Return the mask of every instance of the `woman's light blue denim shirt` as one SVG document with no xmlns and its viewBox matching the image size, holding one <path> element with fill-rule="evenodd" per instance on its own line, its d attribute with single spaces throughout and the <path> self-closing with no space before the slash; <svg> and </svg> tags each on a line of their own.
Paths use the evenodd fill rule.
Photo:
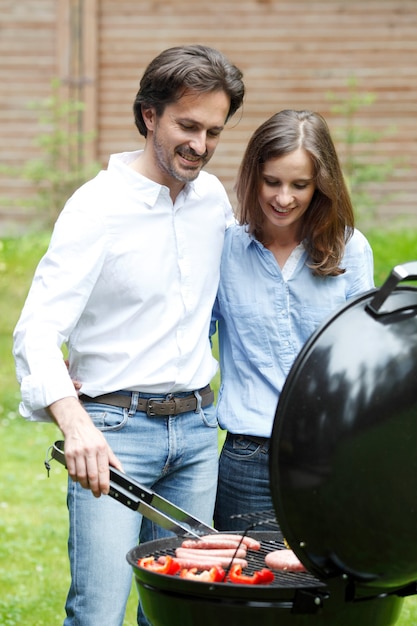
<svg viewBox="0 0 417 626">
<path fill-rule="evenodd" d="M 213 312 L 212 333 L 217 320 L 219 335 L 221 383 L 217 405 L 219 423 L 222 428 L 234 433 L 269 437 L 280 393 L 293 362 L 306 341 L 321 323 L 350 299 L 374 288 L 372 249 L 363 234 L 356 230 L 347 244 L 341 266 L 347 270 L 344 274 L 334 277 L 316 277 L 307 265 L 308 257 L 302 243 L 295 249 L 282 270 L 272 253 L 246 231 L 246 227 L 235 225 L 227 229 L 222 258 L 219 289 Z"/>
</svg>

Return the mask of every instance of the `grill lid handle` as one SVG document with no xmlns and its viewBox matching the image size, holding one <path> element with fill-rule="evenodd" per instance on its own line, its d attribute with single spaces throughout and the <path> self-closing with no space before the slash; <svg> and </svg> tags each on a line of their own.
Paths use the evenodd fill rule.
<svg viewBox="0 0 417 626">
<path fill-rule="evenodd" d="M 381 315 L 387 313 L 380 311 L 382 305 L 391 294 L 400 281 L 417 280 L 417 261 L 413 261 L 396 266 L 392 269 L 391 273 L 382 286 L 377 292 L 373 299 L 366 307 L 369 311 L 375 315 Z"/>
</svg>

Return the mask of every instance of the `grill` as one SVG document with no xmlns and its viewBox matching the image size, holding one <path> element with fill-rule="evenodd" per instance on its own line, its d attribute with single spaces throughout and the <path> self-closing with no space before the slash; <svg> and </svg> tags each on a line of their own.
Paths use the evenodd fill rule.
<svg viewBox="0 0 417 626">
<path fill-rule="evenodd" d="M 265 558 L 266 554 L 272 551 L 285 548 L 284 538 L 281 532 L 275 531 L 256 531 L 249 534 L 260 541 L 261 547 L 260 551 L 248 550 L 246 558 L 248 566 L 245 570 L 245 574 L 251 574 L 260 569 L 265 568 Z M 313 588 L 316 589 L 325 588 L 325 584 L 308 572 L 274 572 L 275 576 L 274 582 L 266 587 L 309 589 Z M 181 543 L 176 537 L 171 539 L 156 540 L 145 544 L 134 549 L 129 560 L 135 565 L 143 550 L 146 556 L 154 556 L 156 560 L 160 556 L 169 555 L 175 557 L 175 550 Z M 226 583 L 221 584 L 234 586 L 234 583 Z"/>
<path fill-rule="evenodd" d="M 287 547 L 283 537 L 309 571 L 276 573 L 274 584 L 253 586 L 230 583 L 207 583 L 159 574 L 136 566 L 139 558 L 172 554 L 181 544 L 180 535 L 215 532 L 176 507 L 111 469 L 115 478 L 110 495 L 164 527 L 177 533 L 176 537 L 161 539 L 134 547 L 126 557 L 133 569 L 144 612 L 152 626 L 212 626 L 223 621 L 230 626 L 393 626 L 399 618 L 404 597 L 417 593 L 417 508 L 414 501 L 417 490 L 417 385 L 417 288 L 396 287 L 401 280 L 417 280 L 417 261 L 394 268 L 383 286 L 348 303 L 314 333 L 297 358 L 284 386 L 276 411 L 270 446 L 270 477 L 274 511 L 241 517 L 248 534 L 262 542 L 259 553 L 247 551 L 248 573 L 264 567 L 264 557 L 270 551 Z M 64 463 L 61 441 L 52 456 Z M 172 522 L 174 512 L 180 521 Z"/>
<path fill-rule="evenodd" d="M 251 586 L 229 583 L 208 583 L 181 579 L 174 576 L 157 574 L 137 566 L 137 559 L 148 556 L 173 555 L 182 540 L 176 537 L 152 541 L 135 547 L 127 554 L 127 559 L 133 570 L 143 609 L 152 626 L 213 626 L 221 621 L 232 626 L 251 626 L 258 624 L 265 626 L 385 626 L 394 625 L 400 614 L 403 599 L 400 594 L 382 594 L 378 591 L 368 591 L 367 595 L 354 595 L 354 589 L 344 580 L 339 579 L 326 584 L 307 572 L 277 572 L 273 584 L 266 586 L 261 585 Z M 247 555 L 248 567 L 246 571 L 250 573 L 265 566 L 264 557 L 269 551 L 284 548 L 284 540 L 280 531 L 250 531 L 250 536 L 261 541 L 261 550 L 257 553 L 249 550 Z"/>
<path fill-rule="evenodd" d="M 153 626 L 211 626 L 221 622 L 234 626 L 393 626 L 399 618 L 404 596 L 417 593 L 417 508 L 413 500 L 417 489 L 417 385 L 417 288 L 398 286 L 400 281 L 417 279 L 417 261 L 394 268 L 383 286 L 346 304 L 314 333 L 295 361 L 278 402 L 270 445 L 270 472 L 272 497 L 278 521 L 287 542 L 307 568 L 308 573 L 278 573 L 272 586 L 251 587 L 224 583 L 214 584 L 186 581 L 145 571 L 136 567 L 136 559 L 179 546 L 179 539 L 162 540 L 134 548 L 127 557 L 134 571 L 144 611 Z M 284 546 L 281 530 L 265 533 L 253 529 L 247 534 L 261 538 L 263 552 Z M 249 569 L 261 567 L 258 556 L 250 557 Z"/>
</svg>

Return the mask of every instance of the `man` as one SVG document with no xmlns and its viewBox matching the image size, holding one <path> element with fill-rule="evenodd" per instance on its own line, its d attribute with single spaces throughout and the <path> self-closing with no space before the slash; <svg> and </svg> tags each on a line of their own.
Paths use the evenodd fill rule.
<svg viewBox="0 0 417 626">
<path fill-rule="evenodd" d="M 53 419 L 64 434 L 66 461 L 69 475 L 68 504 L 70 519 L 69 552 L 72 579 L 66 605 L 66 626 L 122 626 L 132 574 L 124 556 L 136 543 L 167 534 L 111 498 L 98 497 L 109 492 L 109 463 L 203 520 L 211 524 L 217 483 L 217 425 L 209 383 L 217 368 L 208 340 L 211 309 L 216 295 L 224 233 L 232 211 L 225 191 L 218 179 L 202 170 L 213 154 L 226 121 L 241 107 L 244 91 L 241 72 L 216 50 L 198 45 L 171 48 L 158 55 L 145 70 L 134 104 L 135 125 L 146 139 L 144 150 L 111 156 L 108 169 L 80 188 L 68 201 L 57 222 L 48 251 L 40 263 L 14 335 L 14 352 L 22 396 L 21 415 L 31 420 Z M 60 347 L 68 345 L 69 373 Z M 76 394 L 72 380 L 81 380 L 80 399 Z"/>
</svg>

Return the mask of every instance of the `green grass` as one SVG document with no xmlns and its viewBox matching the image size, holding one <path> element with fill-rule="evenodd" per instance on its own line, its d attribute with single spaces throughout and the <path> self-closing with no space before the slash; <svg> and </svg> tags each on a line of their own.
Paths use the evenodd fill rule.
<svg viewBox="0 0 417 626">
<path fill-rule="evenodd" d="M 0 626 L 53 626 L 61 624 L 64 618 L 64 603 L 69 582 L 69 575 L 66 551 L 67 532 L 66 491 L 66 472 L 57 462 L 52 462 L 52 471 L 48 479 L 43 463 L 48 447 L 61 434 L 53 424 L 29 424 L 18 416 L 19 393 L 11 354 L 12 344 L 11 334 L 18 317 L 37 262 L 45 249 L 49 236 L 39 235 L 0 241 L 0 292 L 1 304 L 0 327 L 0 436 L 1 440 L 0 487 Z M 375 279 L 378 286 L 384 280 L 393 266 L 403 262 L 417 259 L 417 231 L 374 231 L 367 234 L 375 252 Z M 415 626 L 417 622 L 417 597 L 406 598 L 398 626 Z M 136 590 L 132 589 L 124 626 L 134 626 L 136 622 Z"/>
</svg>

